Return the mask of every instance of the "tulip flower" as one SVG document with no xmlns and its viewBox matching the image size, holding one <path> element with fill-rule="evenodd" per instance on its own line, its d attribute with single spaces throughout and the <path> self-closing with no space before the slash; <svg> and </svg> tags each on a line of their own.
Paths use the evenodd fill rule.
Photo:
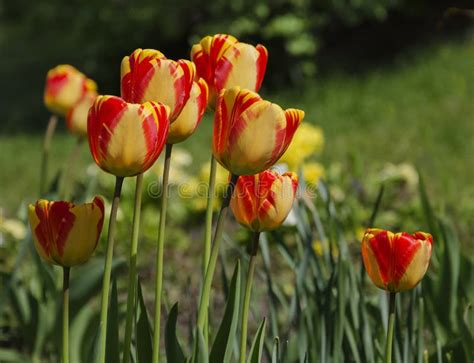
<svg viewBox="0 0 474 363">
<path fill-rule="evenodd" d="M 237 181 L 233 195 L 231 199 L 230 206 L 237 221 L 248 228 L 253 231 L 252 243 L 250 251 L 250 257 L 247 275 L 247 281 L 242 312 L 240 358 L 240 362 L 244 363 L 246 359 L 247 331 L 248 316 L 252 284 L 255 267 L 255 256 L 257 255 L 259 238 L 260 232 L 265 231 L 272 230 L 280 226 L 289 214 L 295 197 L 298 184 L 298 178 L 296 174 L 289 172 L 282 175 L 272 170 L 267 170 L 259 174 L 248 176 L 240 176 Z"/>
<path fill-rule="evenodd" d="M 134 103 L 155 102 L 159 102 L 167 105 L 170 109 L 170 122 L 172 122 L 177 118 L 184 107 L 189 97 L 192 88 L 195 75 L 195 67 L 192 62 L 185 60 L 180 60 L 176 61 L 168 59 L 159 51 L 151 49 L 136 49 L 131 55 L 123 58 L 121 65 L 121 93 L 122 97 L 125 101 Z"/>
<path fill-rule="evenodd" d="M 177 118 L 170 126 L 167 142 L 169 144 L 173 144 L 181 142 L 185 140 L 192 135 L 201 121 L 205 111 L 207 103 L 208 91 L 206 82 L 202 79 L 197 82 L 193 82 L 193 86 L 187 102 Z"/>
<path fill-rule="evenodd" d="M 376 286 L 389 292 L 389 313 L 385 353 L 385 363 L 391 363 L 392 357 L 392 347 L 395 317 L 395 313 L 396 293 L 412 289 L 421 281 L 427 270 L 431 258 L 433 238 L 430 234 L 423 232 L 417 232 L 412 235 L 405 232 L 395 234 L 389 231 L 380 229 L 369 228 L 364 235 L 362 242 L 362 255 L 365 268 L 372 281 Z"/>
<path fill-rule="evenodd" d="M 104 203 L 101 197 L 95 197 L 91 203 L 76 205 L 66 201 L 55 201 L 40 200 L 33 204 L 29 204 L 29 219 L 36 249 L 38 253 L 45 261 L 62 266 L 69 267 L 85 263 L 92 255 L 95 250 L 103 226 L 104 212 Z"/>
<path fill-rule="evenodd" d="M 90 150 L 95 161 L 103 170 L 120 177 L 134 176 L 145 171 L 153 165 L 162 150 L 165 143 L 169 127 L 169 107 L 155 102 L 146 102 L 140 105 L 129 103 L 118 97 L 112 96 L 98 96 L 88 115 L 88 135 Z"/>
<path fill-rule="evenodd" d="M 279 227 L 287 217 L 291 209 L 296 195 L 296 191 L 298 184 L 298 178 L 296 174 L 289 172 L 281 175 L 271 170 L 267 170 L 259 174 L 248 176 L 241 176 L 238 180 L 236 186 L 230 205 L 231 208 L 237 221 L 251 230 L 257 232 L 272 230 Z"/>
<path fill-rule="evenodd" d="M 66 125 L 70 132 L 76 134 L 80 136 L 87 136 L 87 124 L 88 114 L 90 109 L 94 103 L 97 96 L 96 92 L 88 92 L 70 109 L 66 115 Z"/>
<path fill-rule="evenodd" d="M 262 99 L 259 95 L 251 91 L 234 87 L 234 88 L 222 91 L 218 98 L 215 115 L 213 139 L 213 153 L 218 162 L 233 174 L 240 175 L 249 175 L 256 174 L 271 167 L 283 154 L 289 146 L 294 134 L 304 117 L 304 112 L 296 109 L 289 109 L 285 111 L 278 105 Z"/>
<path fill-rule="evenodd" d="M 69 363 L 69 273 L 70 267 L 82 264 L 89 260 L 95 250 L 102 230 L 104 218 L 104 202 L 102 198 L 96 196 L 92 202 L 78 205 L 65 201 L 49 201 L 41 199 L 34 204 L 29 204 L 29 220 L 36 249 L 39 255 L 47 262 L 63 266 L 63 300 L 62 331 L 62 363 Z"/>
<path fill-rule="evenodd" d="M 364 264 L 368 274 L 375 285 L 380 288 L 392 292 L 399 292 L 409 290 L 413 288 L 418 284 L 425 274 L 429 265 L 432 249 L 433 240 L 430 234 L 422 232 L 417 232 L 412 235 L 404 232 L 395 234 L 389 231 L 378 229 L 368 229 L 365 234 L 362 243 L 362 253 Z"/>
<path fill-rule="evenodd" d="M 268 57 L 268 53 L 265 47 L 261 45 L 254 46 L 240 42 L 233 36 L 222 34 L 217 34 L 213 36 L 207 36 L 202 39 L 199 44 L 195 44 L 192 48 L 191 53 L 191 58 L 195 64 L 198 76 L 204 78 L 210 89 L 209 104 L 213 109 L 217 96 L 221 90 L 231 88 L 237 86 L 258 92 L 260 88 L 265 74 Z"/>
<path fill-rule="evenodd" d="M 69 110 L 83 98 L 85 94 L 91 92 L 95 93 L 97 88 L 96 83 L 92 80 L 88 78 L 71 65 L 60 65 L 47 72 L 46 85 L 44 93 L 44 102 L 46 106 L 51 112 L 56 113 L 62 116 L 65 116 Z"/>
</svg>

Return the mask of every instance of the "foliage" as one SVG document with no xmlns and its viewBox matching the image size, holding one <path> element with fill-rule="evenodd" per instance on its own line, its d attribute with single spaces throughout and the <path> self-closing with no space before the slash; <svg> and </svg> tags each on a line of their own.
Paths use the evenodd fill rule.
<svg viewBox="0 0 474 363">
<path fill-rule="evenodd" d="M 0 106 L 3 130 L 21 131 L 28 125 L 28 132 L 41 130 L 39 121 L 46 115 L 40 103 L 44 80 L 43 76 L 52 65 L 70 63 L 99 82 L 99 92 L 106 94 L 118 94 L 118 85 L 116 81 L 117 65 L 123 55 L 131 53 L 137 46 L 161 49 L 166 53 L 188 58 L 189 46 L 205 35 L 217 32 L 231 33 L 248 42 L 264 42 L 272 52 L 268 68 L 281 70 L 270 73 L 266 83 L 272 84 L 291 81 L 297 85 L 317 73 L 318 50 L 323 46 L 333 43 L 331 35 L 341 31 L 350 34 L 351 29 L 365 22 L 380 23 L 387 21 L 391 15 L 408 15 L 421 23 L 426 19 L 431 19 L 433 12 L 439 17 L 446 4 L 424 0 L 413 1 L 399 0 L 333 0 L 322 2 L 306 0 L 286 0 L 270 1 L 264 0 L 214 1 L 204 7 L 199 0 L 158 1 L 152 0 L 128 1 L 72 1 L 50 0 L 38 2 L 0 0 L 0 49 L 2 54 L 9 54 L 0 61 L 0 77 L 10 90 L 3 89 Z M 21 107 L 23 102 L 28 102 L 29 107 Z"/>
<path fill-rule="evenodd" d="M 303 183 L 295 209 L 282 230 L 266 234 L 261 241 L 252 315 L 266 318 L 267 330 L 263 324 L 256 330 L 259 321 L 251 318 L 254 341 L 249 361 L 260 362 L 259 355 L 282 362 L 315 361 L 335 361 L 378 362 L 383 355 L 384 335 L 387 312 L 387 297 L 372 286 L 365 274 L 359 256 L 360 235 L 364 225 L 375 225 L 392 228 L 404 220 L 426 221 L 426 229 L 433 233 L 435 240 L 433 260 L 428 276 L 419 287 L 412 292 L 401 294 L 396 329 L 395 362 L 410 362 L 414 356 L 420 361 L 427 353 L 431 360 L 440 355 L 455 361 L 472 361 L 473 330 L 472 291 L 474 260 L 464 253 L 449 218 L 433 210 L 422 180 L 414 171 L 415 185 L 402 178 L 386 179 L 381 189 L 372 188 L 367 201 L 352 197 L 352 193 L 338 192 L 336 183 L 342 183 L 329 174 L 329 184 L 319 181 L 317 189 L 305 187 Z M 55 362 L 58 352 L 58 322 L 59 270 L 43 264 L 35 253 L 31 253 L 31 236 L 27 235 L 22 243 L 24 253 L 19 254 L 17 264 L 3 275 L 4 289 L 0 304 L 3 328 L 9 328 L 4 336 L 0 356 L 1 361 L 25 361 L 30 354 L 35 359 Z M 87 361 L 94 350 L 94 333 L 97 329 L 97 293 L 102 272 L 102 262 L 100 257 L 73 274 L 71 296 L 72 315 L 71 354 L 80 361 Z M 223 273 L 222 286 L 228 286 L 227 307 L 224 313 L 218 303 L 211 311 L 211 327 L 221 321 L 218 331 L 211 328 L 212 356 L 231 356 L 236 333 L 241 287 L 241 271 L 238 263 L 230 282 Z M 176 305 L 168 313 L 165 338 L 168 357 L 188 357 L 193 350 L 193 342 L 182 338 L 192 336 L 191 321 L 182 321 Z M 149 361 L 151 333 L 148 317 L 148 283 L 142 281 L 138 293 L 136 351 L 138 361 Z M 118 293 L 112 293 L 110 343 L 123 325 L 125 300 L 122 293 L 125 274 L 120 273 L 121 261 L 117 260 L 114 274 L 117 280 Z M 246 232 L 227 236 L 223 257 L 228 256 L 227 266 L 238 256 L 246 262 L 245 246 L 248 236 Z M 407 215 L 394 202 L 408 190 L 420 196 L 421 204 Z M 208 353 L 203 337 L 196 336 L 196 354 L 206 361 Z M 120 345 L 109 343 L 109 354 L 120 354 Z M 176 281 L 185 292 L 186 276 Z M 394 220 L 385 219 L 384 214 L 392 212 L 398 217 Z M 195 269 L 199 265 L 194 258 Z M 119 238 L 126 239 L 127 233 Z"/>
</svg>

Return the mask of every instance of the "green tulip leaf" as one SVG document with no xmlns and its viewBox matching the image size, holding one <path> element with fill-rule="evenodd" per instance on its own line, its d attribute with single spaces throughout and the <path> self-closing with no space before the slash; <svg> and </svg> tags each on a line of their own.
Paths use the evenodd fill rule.
<svg viewBox="0 0 474 363">
<path fill-rule="evenodd" d="M 212 363 L 226 362 L 230 362 L 231 358 L 233 345 L 238 323 L 241 284 L 240 269 L 240 261 L 237 262 L 230 285 L 230 293 L 227 302 L 225 312 L 211 350 L 209 361 Z"/>
</svg>

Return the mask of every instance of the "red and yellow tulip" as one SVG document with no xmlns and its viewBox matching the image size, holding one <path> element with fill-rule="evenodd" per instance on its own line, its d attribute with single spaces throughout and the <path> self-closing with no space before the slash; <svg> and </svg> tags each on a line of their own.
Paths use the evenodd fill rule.
<svg viewBox="0 0 474 363">
<path fill-rule="evenodd" d="M 97 96 L 96 92 L 88 92 L 83 96 L 81 100 L 72 107 L 68 112 L 66 116 L 66 124 L 70 132 L 78 135 L 87 136 L 87 124 L 88 114 L 90 109 L 94 103 Z"/>
<path fill-rule="evenodd" d="M 96 248 L 103 224 L 104 216 L 104 203 L 101 197 L 95 197 L 92 202 L 78 205 L 65 201 L 56 201 L 38 200 L 35 205 L 29 204 L 29 219 L 32 232 L 34 239 L 34 243 L 38 253 L 45 261 L 65 267 L 69 267 L 85 263 L 92 255 Z"/>
<path fill-rule="evenodd" d="M 171 124 L 168 136 L 167 143 L 172 144 L 182 142 L 192 135 L 201 121 L 207 105 L 208 91 L 206 82 L 201 78 L 198 82 L 194 82 L 189 98 L 176 120 Z"/>
<path fill-rule="evenodd" d="M 156 160 L 161 152 L 165 143 L 169 128 L 169 107 L 156 102 L 146 102 L 142 104 L 127 103 L 121 98 L 113 96 L 98 96 L 90 110 L 88 118 L 88 136 L 90 149 L 96 163 L 104 170 L 119 177 L 125 177 L 137 175 L 144 172 L 150 168 Z"/>
<path fill-rule="evenodd" d="M 192 48 L 191 53 L 191 57 L 196 66 L 198 76 L 204 78 L 210 88 L 209 105 L 213 108 L 217 97 L 221 90 L 231 88 L 237 86 L 258 92 L 261 86 L 266 70 L 268 55 L 266 48 L 262 45 L 253 46 L 245 43 L 239 42 L 234 36 L 223 34 L 217 34 L 213 36 L 207 36 L 202 39 L 199 44 L 195 44 Z"/>
<path fill-rule="evenodd" d="M 195 75 L 195 67 L 192 62 L 185 60 L 180 60 L 176 61 L 168 59 L 158 50 L 148 49 L 136 49 L 131 55 L 123 58 L 121 65 L 121 93 L 122 97 L 125 101 L 133 103 L 158 102 L 165 104 L 170 108 L 170 122 L 172 122 L 177 118 L 184 107 L 189 97 L 192 88 Z"/>
<path fill-rule="evenodd" d="M 44 94 L 44 102 L 46 106 L 50 111 L 63 116 L 88 93 L 96 93 L 97 86 L 95 82 L 84 75 L 71 65 L 60 65 L 47 72 L 46 84 Z"/>
<path fill-rule="evenodd" d="M 366 270 L 372 281 L 379 288 L 392 292 L 397 292 L 409 290 L 415 287 L 424 276 L 428 268 L 432 251 L 432 246 L 433 240 L 430 234 L 422 232 L 417 232 L 412 235 L 405 232 L 395 234 L 386 230 L 370 228 L 366 231 L 362 241 L 362 252 L 363 260 Z"/>
<path fill-rule="evenodd" d="M 281 175 L 271 170 L 267 170 L 259 174 L 248 176 L 240 176 L 237 182 L 230 204 L 232 210 L 237 221 L 253 231 L 258 232 L 271 230 L 280 226 L 284 221 L 288 215 L 292 207 L 296 194 L 298 183 L 298 178 L 296 174 L 289 172 Z"/>
<path fill-rule="evenodd" d="M 296 109 L 289 109 L 285 111 L 278 105 L 262 99 L 259 95 L 251 91 L 235 87 L 221 92 L 218 98 L 215 115 L 213 139 L 213 154 L 217 161 L 233 174 L 240 175 L 250 175 L 258 173 L 269 168 L 278 160 L 288 147 L 296 130 L 304 117 L 304 112 Z"/>
</svg>

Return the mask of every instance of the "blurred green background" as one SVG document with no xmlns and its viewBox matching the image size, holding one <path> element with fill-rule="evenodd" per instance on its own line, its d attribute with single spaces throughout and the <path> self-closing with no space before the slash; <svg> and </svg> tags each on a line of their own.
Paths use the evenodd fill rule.
<svg viewBox="0 0 474 363">
<path fill-rule="evenodd" d="M 21 263 L 21 246 L 30 243 L 24 205 L 37 199 L 43 136 L 50 115 L 42 103 L 46 72 L 57 64 L 70 63 L 96 81 L 102 94 L 119 94 L 119 71 L 121 58 L 139 47 L 159 49 L 170 58 L 188 58 L 191 46 L 206 35 L 220 32 L 235 35 L 241 41 L 264 44 L 269 51 L 269 62 L 261 95 L 286 107 L 299 107 L 306 111 L 305 122 L 320 127 L 324 135 L 324 147 L 318 146 L 299 172 L 313 170 L 313 187 L 324 176 L 314 200 L 326 228 L 342 243 L 329 252 L 318 233 L 310 233 L 309 245 L 292 224 L 268 235 L 273 268 L 265 272 L 276 281 L 284 302 L 308 293 L 308 301 L 314 301 L 310 282 L 299 287 L 294 278 L 305 263 L 307 245 L 314 249 L 315 262 L 332 253 L 340 262 L 327 270 L 348 262 L 347 279 L 366 275 L 353 272 L 360 268 L 360 237 L 372 217 L 378 193 L 385 186 L 375 225 L 396 230 L 427 230 L 435 235 L 435 256 L 424 286 L 405 298 L 412 302 L 424 295 L 427 303 L 427 328 L 418 320 L 432 362 L 435 354 L 460 356 L 461 340 L 469 352 L 473 329 L 471 312 L 470 334 L 462 330 L 468 311 L 472 311 L 472 283 L 474 216 L 474 1 L 396 0 L 276 0 L 272 1 L 244 0 L 203 2 L 196 0 L 44 0 L 0 0 L 0 286 L 15 285 L 14 294 L 29 294 L 31 304 L 43 299 L 43 285 L 37 282 L 44 266 L 34 253 L 26 253 L 29 263 Z M 168 213 L 166 260 L 180 262 L 165 264 L 165 289 L 168 303 L 179 300 L 184 314 L 182 333 L 192 320 L 199 287 L 202 228 L 204 200 L 178 197 L 175 189 L 183 183 L 206 183 L 212 130 L 212 115 L 208 113 L 193 137 L 175 148 L 171 179 L 175 194 Z M 85 143 L 75 164 L 66 166 L 77 141 L 61 121 L 51 144 L 49 180 L 54 197 L 56 177 L 69 168 L 76 201 L 90 198 L 97 193 L 110 200 L 115 177 L 97 170 Z M 21 314 L 13 303 L 0 318 L 0 347 L 28 353 L 55 355 L 55 339 L 36 339 L 36 315 Z M 148 188 L 144 198 L 140 237 L 139 274 L 144 283 L 145 300 L 151 302 L 158 206 Z M 133 208 L 134 179 L 126 178 L 120 210 L 116 257 L 121 264 L 126 256 Z M 245 259 L 246 230 L 229 222 L 222 260 L 230 263 L 222 268 L 223 286 L 238 256 Z M 326 296 L 332 308 L 334 301 L 351 300 L 351 306 L 363 306 L 364 293 L 357 297 L 358 285 L 350 285 L 344 298 L 344 288 Z M 367 295 L 371 319 L 360 318 L 374 327 L 374 335 L 381 327 L 377 305 L 380 297 L 373 288 Z M 291 303 L 277 311 L 282 327 L 294 326 Z M 162 157 L 145 176 L 146 186 L 155 185 L 161 174 Z M 266 288 L 255 288 L 256 309 L 267 315 Z M 316 272 L 314 280 L 325 287 L 320 291 L 332 291 L 332 275 Z M 104 246 L 103 239 L 92 266 L 100 268 Z M 326 321 L 330 328 L 342 321 L 332 310 Z M 117 272 L 122 304 L 125 272 Z M 218 288 L 216 310 L 222 309 L 224 298 Z M 264 276 L 257 277 L 258 287 L 267 286 Z M 98 284 L 91 287 L 89 297 L 93 302 Z M 52 322 L 48 329 L 49 338 L 56 330 Z M 412 330 L 418 325 L 404 318 Z M 320 319 L 320 310 L 309 312 Z M 299 335 L 287 333 L 298 343 Z M 75 349 L 89 346 L 82 341 Z M 345 342 L 345 354 L 352 354 Z M 318 340 L 311 330 L 307 336 Z M 425 184 L 419 183 L 418 170 Z M 417 356 L 420 362 L 423 350 Z"/>
</svg>

